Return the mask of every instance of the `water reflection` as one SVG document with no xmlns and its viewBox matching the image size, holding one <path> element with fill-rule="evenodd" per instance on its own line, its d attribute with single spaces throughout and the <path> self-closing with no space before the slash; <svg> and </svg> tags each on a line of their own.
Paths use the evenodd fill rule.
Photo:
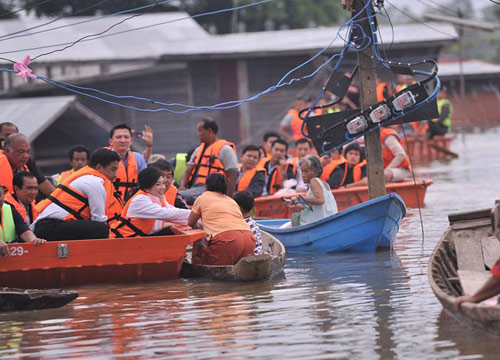
<svg viewBox="0 0 500 360">
<path fill-rule="evenodd" d="M 0 314 L 0 358 L 106 358 L 147 359 L 226 358 L 230 359 L 263 358 L 415 358 L 498 357 L 498 341 L 477 333 L 449 318 L 433 295 L 427 281 L 427 260 L 437 241 L 447 226 L 447 213 L 489 207 L 500 194 L 500 168 L 496 164 L 500 146 L 497 141 L 498 133 L 494 130 L 487 133 L 467 135 L 465 144 L 457 139 L 451 149 L 460 154 L 460 159 L 449 161 L 436 161 L 418 166 L 417 173 L 422 177 L 432 177 L 435 183 L 428 189 L 425 207 L 422 212 L 425 240 L 421 235 L 420 217 L 417 209 L 410 209 L 402 224 L 394 251 L 365 254 L 299 255 L 289 258 L 285 267 L 286 277 L 277 281 L 248 284 L 219 283 L 201 280 L 193 281 L 178 280 L 144 285 L 87 287 L 79 289 L 81 297 L 65 308 Z"/>
</svg>

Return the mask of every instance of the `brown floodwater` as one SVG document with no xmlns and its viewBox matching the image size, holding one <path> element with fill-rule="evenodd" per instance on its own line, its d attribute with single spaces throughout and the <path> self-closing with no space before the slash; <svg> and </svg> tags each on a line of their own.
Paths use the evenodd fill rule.
<svg viewBox="0 0 500 360">
<path fill-rule="evenodd" d="M 174 359 L 213 358 L 243 359 L 248 358 L 274 358 L 323 359 L 342 358 L 385 359 L 398 358 L 467 359 L 500 357 L 500 344 L 498 340 L 472 330 L 446 314 L 429 287 L 427 279 L 427 261 L 436 243 L 447 226 L 447 213 L 490 207 L 496 198 L 500 198 L 499 130 L 467 134 L 464 142 L 458 136 L 451 149 L 461 154 L 459 159 L 448 161 L 436 161 L 416 167 L 417 176 L 434 178 L 434 183 L 428 190 L 425 208 L 421 209 L 425 236 L 423 240 L 418 209 L 410 209 L 402 224 L 394 250 L 374 253 L 318 255 L 289 255 L 285 269 L 285 277 L 271 282 L 249 283 L 219 283 L 202 280 L 179 280 L 140 285 L 94 286 L 79 288 L 80 298 L 60 309 L 0 314 L 0 358 L 42 358 L 47 359 L 80 358 L 90 359 L 111 358 L 139 359 L 162 358 Z"/>
</svg>

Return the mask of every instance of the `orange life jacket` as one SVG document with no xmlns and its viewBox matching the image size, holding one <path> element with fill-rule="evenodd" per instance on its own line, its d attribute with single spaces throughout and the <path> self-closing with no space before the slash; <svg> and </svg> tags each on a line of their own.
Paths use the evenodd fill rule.
<svg viewBox="0 0 500 360">
<path fill-rule="evenodd" d="M 325 181 L 327 181 L 333 172 L 338 166 L 343 164 L 347 162 L 343 155 L 342 157 L 336 160 L 331 160 L 328 164 L 323 167 L 323 171 L 321 176 L 320 178 Z"/>
<path fill-rule="evenodd" d="M 201 144 L 196 154 L 194 162 L 195 166 L 193 168 L 189 178 L 188 185 L 190 187 L 196 184 L 204 184 L 209 174 L 216 173 L 222 173 L 226 175 L 224 166 L 219 159 L 219 154 L 223 146 L 226 145 L 230 146 L 236 153 L 236 148 L 233 143 L 220 139 L 222 140 L 217 140 L 208 146 L 204 143 Z M 196 183 L 193 182 L 196 178 Z"/>
<path fill-rule="evenodd" d="M 383 165 L 385 169 L 388 166 L 394 157 L 394 156 L 390 149 L 385 146 L 385 141 L 388 136 L 395 136 L 401 145 L 401 140 L 395 130 L 388 128 L 381 128 L 380 134 L 381 134 L 382 151 L 383 159 Z M 404 160 L 400 163 L 398 167 L 401 168 L 407 169 L 411 172 L 411 168 L 409 159 L 407 155 L 406 155 Z"/>
<path fill-rule="evenodd" d="M 43 210 L 53 203 L 57 205 L 68 212 L 68 216 L 64 220 L 74 220 L 79 219 L 88 220 L 92 219 L 89 207 L 88 198 L 83 194 L 70 186 L 71 182 L 85 175 L 92 175 L 100 178 L 104 180 L 104 188 L 106 192 L 106 197 L 105 210 L 109 225 L 118 218 L 121 213 L 123 205 L 120 197 L 115 194 L 115 190 L 113 184 L 105 175 L 93 168 L 86 166 L 68 177 L 45 199 L 38 203 L 35 207 L 36 211 L 40 214 Z"/>
<path fill-rule="evenodd" d="M 302 125 L 303 121 L 302 120 L 299 116 L 299 111 L 293 108 L 288 111 L 288 115 L 292 115 L 292 121 L 290 127 L 290 131 L 291 129 L 293 139 L 296 140 L 300 139 L 304 137 L 302 133 Z"/>
<path fill-rule="evenodd" d="M 173 206 L 175 206 L 175 202 L 178 191 L 177 187 L 175 185 L 171 184 L 169 188 L 165 194 L 164 195 L 165 199 L 167 203 Z"/>
<path fill-rule="evenodd" d="M 14 198 L 11 194 L 5 194 L 5 201 L 6 201 L 14 207 L 23 218 L 24 221 L 27 222 L 27 213 L 26 209 L 22 203 Z M 30 205 L 32 210 L 32 222 L 36 220 L 38 213 L 35 208 L 36 203 L 33 200 Z"/>
<path fill-rule="evenodd" d="M 271 159 L 271 155 L 269 154 L 264 157 L 260 159 L 257 165 L 257 167 L 259 167 L 264 168 L 265 164 Z"/>
<path fill-rule="evenodd" d="M 272 195 L 274 194 L 283 187 L 283 176 L 281 166 L 277 166 L 277 167 L 268 172 L 268 163 L 272 160 L 269 160 L 264 167 L 265 172 L 268 179 L 266 185 L 267 194 Z M 291 163 L 287 163 L 286 169 L 288 174 L 295 176 L 296 172 L 296 167 Z"/>
<path fill-rule="evenodd" d="M 366 164 L 366 160 L 364 160 L 359 163 L 355 165 L 352 171 L 353 171 L 353 182 L 355 182 L 359 181 L 363 178 L 362 173 L 362 168 L 367 165 Z M 348 184 L 344 183 L 346 182 L 347 174 L 349 169 L 347 161 L 341 164 L 344 166 L 344 175 L 342 180 L 339 186 L 343 186 Z"/>
<path fill-rule="evenodd" d="M 134 198 L 140 195 L 147 195 L 146 191 L 140 190 L 128 200 L 123 209 L 120 217 L 115 223 L 111 229 L 112 236 L 120 238 L 123 237 L 146 236 L 151 232 L 157 220 L 149 218 L 141 218 L 127 217 L 126 215 L 128 210 L 131 203 Z M 164 196 L 161 201 L 161 206 L 166 208 L 167 204 Z"/>
<path fill-rule="evenodd" d="M 126 169 L 123 160 L 119 161 L 119 165 L 116 173 L 116 177 L 113 182 L 115 188 L 121 195 L 122 200 L 125 201 L 127 195 L 130 190 L 138 184 L 138 168 L 136 160 L 133 152 L 129 149 L 127 157 L 127 167 Z M 112 150 L 114 148 L 110 147 L 108 148 Z"/>
<path fill-rule="evenodd" d="M 59 177 L 59 181 L 61 182 L 69 176 L 74 173 L 74 170 L 72 169 L 68 170 L 67 170 L 60 173 Z"/>
<path fill-rule="evenodd" d="M 386 82 L 381 82 L 376 85 L 377 102 L 385 101 L 384 100 L 385 98 L 391 96 L 391 91 L 388 83 Z"/>
<path fill-rule="evenodd" d="M 256 166 L 256 167 L 250 170 L 248 170 L 243 174 L 239 180 L 238 184 L 236 186 L 236 190 L 238 191 L 242 191 L 247 190 L 250 185 L 255 175 L 260 172 L 264 173 L 266 172 L 264 168 L 259 166 Z"/>
<path fill-rule="evenodd" d="M 0 184 L 7 188 L 9 193 L 12 194 L 14 193 L 13 182 L 13 177 L 14 173 L 9 161 L 7 157 L 1 149 L 0 151 Z M 24 165 L 24 170 L 29 172 L 28 166 Z"/>
</svg>

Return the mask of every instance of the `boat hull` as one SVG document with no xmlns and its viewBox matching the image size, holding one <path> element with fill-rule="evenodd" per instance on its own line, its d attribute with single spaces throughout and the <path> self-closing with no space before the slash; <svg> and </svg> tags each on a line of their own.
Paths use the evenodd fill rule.
<svg viewBox="0 0 500 360">
<path fill-rule="evenodd" d="M 408 136 L 404 145 L 410 157 L 419 160 L 425 159 L 426 160 L 441 159 L 449 157 L 450 147 L 452 141 L 456 138 L 456 134 L 447 134 L 442 136 L 434 136 L 432 140 L 424 136 L 418 137 Z"/>
<path fill-rule="evenodd" d="M 178 278 L 187 245 L 203 237 L 203 232 L 196 230 L 192 230 L 180 235 L 110 239 L 62 241 L 49 242 L 39 247 L 29 243 L 9 244 L 10 256 L 2 259 L 2 266 L 0 270 L 0 286 L 23 288 L 54 288 L 92 284 L 155 281 Z"/>
<path fill-rule="evenodd" d="M 258 221 L 260 228 L 278 238 L 284 245 L 289 252 L 332 253 L 349 251 L 360 252 L 374 251 L 378 248 L 388 247 L 395 241 L 401 219 L 405 216 L 406 210 L 403 200 L 396 194 L 389 194 L 360 204 L 314 223 L 302 226 L 285 229 L 276 228 L 289 219 L 273 220 L 262 220 Z"/>
<path fill-rule="evenodd" d="M 418 180 L 415 184 L 411 181 L 396 183 L 390 183 L 386 184 L 387 193 L 394 193 L 400 196 L 403 200 L 406 206 L 411 207 L 416 207 L 423 206 L 427 188 L 434 182 L 431 180 Z M 255 219 L 282 219 L 291 217 L 292 213 L 288 207 L 281 201 L 281 196 L 269 196 L 265 197 L 260 197 L 255 199 Z M 368 186 L 345 188 L 333 190 L 332 192 L 337 203 L 338 210 L 341 211 L 369 200 Z M 289 197 L 294 195 L 284 196 Z"/>
</svg>

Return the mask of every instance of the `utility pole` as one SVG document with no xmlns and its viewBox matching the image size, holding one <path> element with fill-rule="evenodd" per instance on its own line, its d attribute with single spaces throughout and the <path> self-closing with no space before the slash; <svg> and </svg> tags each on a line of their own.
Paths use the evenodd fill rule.
<svg viewBox="0 0 500 360">
<path fill-rule="evenodd" d="M 367 172 L 369 188 L 369 195 L 371 199 L 385 195 L 386 193 L 381 141 L 380 134 L 380 128 L 365 135 L 365 147 L 367 163 Z M 372 45 L 362 52 L 357 52 L 358 66 L 358 75 L 361 99 L 361 109 L 364 110 L 377 102 L 376 87 L 376 67 Z M 365 19 L 362 23 L 366 36 L 371 36 L 371 31 L 367 12 L 364 9 L 363 14 L 358 15 L 357 19 Z M 353 16 L 362 11 L 365 5 L 365 1 L 372 1 L 370 0 L 352 0 L 352 14 Z"/>
</svg>

